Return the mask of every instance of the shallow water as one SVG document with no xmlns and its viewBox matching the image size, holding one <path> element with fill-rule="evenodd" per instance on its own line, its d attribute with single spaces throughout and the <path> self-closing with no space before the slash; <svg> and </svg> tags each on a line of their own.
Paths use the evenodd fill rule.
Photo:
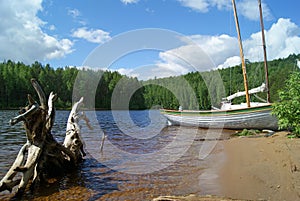
<svg viewBox="0 0 300 201">
<path fill-rule="evenodd" d="M 24 196 L 24 200 L 142 200 L 149 200 L 160 195 L 208 194 L 210 189 L 205 186 L 203 173 L 208 164 L 206 160 L 215 155 L 213 154 L 199 156 L 200 150 L 205 154 L 216 144 L 215 140 L 202 141 L 213 132 L 216 138 L 227 138 L 234 131 L 224 131 L 182 127 L 174 126 L 166 127 L 166 120 L 160 115 L 159 111 L 151 110 L 143 111 L 108 111 L 86 112 L 94 129 L 90 131 L 82 121 L 82 138 L 85 143 L 85 149 L 88 155 L 78 169 L 61 178 L 52 179 L 50 184 L 39 188 L 32 193 L 28 190 Z M 0 177 L 2 178 L 13 162 L 20 148 L 26 141 L 24 129 L 20 123 L 14 126 L 8 124 L 9 119 L 17 115 L 17 111 L 0 111 Z M 52 131 L 57 141 L 63 142 L 67 119 L 69 111 L 57 111 L 55 124 Z M 7 192 L 0 192 L 0 199 L 5 200 L 12 196 Z M 102 152 L 100 149 L 104 133 L 106 137 Z"/>
</svg>

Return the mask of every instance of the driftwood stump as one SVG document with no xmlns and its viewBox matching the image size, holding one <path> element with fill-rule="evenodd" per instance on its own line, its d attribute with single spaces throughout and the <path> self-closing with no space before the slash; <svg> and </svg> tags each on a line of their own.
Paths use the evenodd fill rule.
<svg viewBox="0 0 300 201">
<path fill-rule="evenodd" d="M 80 137 L 80 131 L 79 120 L 84 119 L 90 128 L 89 122 L 84 113 L 80 114 L 78 112 L 79 108 L 83 103 L 83 98 L 74 104 L 68 119 L 65 139 L 63 144 L 57 142 L 51 133 L 51 130 L 55 120 L 55 109 L 53 104 L 57 97 L 57 95 L 51 92 L 48 99 L 48 104 L 44 92 L 36 80 L 32 78 L 31 83 L 38 95 L 40 104 L 38 103 L 28 94 L 28 98 L 29 105 L 23 108 L 19 111 L 19 115 L 10 120 L 10 124 L 13 125 L 22 121 L 26 132 L 27 141 L 21 148 L 13 164 L 6 174 L 0 182 L 0 191 L 8 190 L 11 192 L 14 186 L 18 186 L 16 194 L 18 196 L 22 195 L 29 181 L 32 179 L 31 188 L 33 188 L 41 181 L 47 181 L 47 179 L 75 168 L 85 155 L 83 148 L 83 143 Z M 18 173 L 22 173 L 21 179 L 13 180 Z"/>
</svg>

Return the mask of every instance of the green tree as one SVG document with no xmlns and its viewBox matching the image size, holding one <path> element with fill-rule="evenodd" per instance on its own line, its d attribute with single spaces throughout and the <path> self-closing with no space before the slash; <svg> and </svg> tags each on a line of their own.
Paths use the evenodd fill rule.
<svg viewBox="0 0 300 201">
<path fill-rule="evenodd" d="M 244 89 L 241 66 L 236 66 L 224 69 L 212 70 L 208 72 L 191 72 L 185 75 L 165 78 L 157 78 L 145 81 L 140 81 L 135 78 L 130 78 L 116 72 L 85 69 L 80 69 L 68 67 L 53 69 L 49 64 L 43 65 L 37 61 L 30 65 L 23 64 L 25 63 L 8 60 L 0 63 L 0 109 L 17 108 L 25 104 L 27 94 L 36 94 L 30 83 L 30 78 L 36 78 L 43 87 L 47 95 L 52 91 L 58 94 L 59 100 L 56 104 L 59 109 L 71 108 L 72 98 L 77 101 L 80 97 L 71 97 L 75 95 L 80 96 L 85 96 L 86 106 L 93 107 L 91 104 L 95 100 L 95 107 L 103 109 L 111 109 L 111 98 L 116 86 L 121 80 L 125 81 L 119 92 L 126 92 L 127 89 L 133 86 L 141 86 L 132 96 L 130 100 L 130 109 L 141 109 L 162 107 L 172 109 L 178 109 L 179 104 L 186 109 L 210 109 L 212 105 L 218 107 L 222 98 Z M 286 58 L 282 58 L 267 62 L 269 65 L 269 78 L 271 101 L 276 101 L 280 100 L 278 90 L 284 88 L 284 84 L 291 73 L 298 69 L 296 62 L 300 59 L 300 55 L 293 54 Z M 264 71 L 262 62 L 247 62 L 247 73 L 250 89 L 261 85 L 264 80 Z M 245 97 L 238 97 L 232 103 L 238 103 L 245 102 Z M 220 79 L 215 79 L 216 73 L 221 75 L 222 83 L 216 82 Z M 96 86 L 97 88 L 95 97 L 91 97 L 91 93 Z M 265 99 L 266 93 L 259 94 L 259 96 Z M 254 96 L 251 96 L 251 101 L 257 101 Z M 76 83 L 76 89 L 72 89 L 76 79 Z"/>
<path fill-rule="evenodd" d="M 289 78 L 286 82 L 284 89 L 280 90 L 279 94 L 280 102 L 275 103 L 273 106 L 273 114 L 277 115 L 278 121 L 279 129 L 291 129 L 294 134 L 298 137 L 300 137 L 300 86 L 299 88 L 300 80 L 300 72 L 298 71 L 292 73 Z"/>
</svg>

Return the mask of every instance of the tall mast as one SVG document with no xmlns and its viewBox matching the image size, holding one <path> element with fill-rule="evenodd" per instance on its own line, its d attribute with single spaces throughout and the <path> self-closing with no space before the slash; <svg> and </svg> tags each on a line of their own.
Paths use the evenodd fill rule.
<svg viewBox="0 0 300 201">
<path fill-rule="evenodd" d="M 250 107 L 250 101 L 248 89 L 248 84 L 246 72 L 246 68 L 244 56 L 242 43 L 240 31 L 238 18 L 236 8 L 235 0 L 232 0 L 232 3 L 234 12 L 236 27 L 238 37 L 240 53 L 241 60 L 242 64 L 242 68 L 244 81 L 244 85 L 246 96 L 247 107 Z"/>
<path fill-rule="evenodd" d="M 261 0 L 258 0 L 260 16 L 260 22 L 261 26 L 262 40 L 264 56 L 264 63 L 265 75 L 266 85 L 267 99 L 268 104 L 270 101 L 270 96 L 269 85 L 268 72 L 267 55 L 266 50 L 265 37 L 264 30 L 263 15 L 262 11 Z"/>
</svg>

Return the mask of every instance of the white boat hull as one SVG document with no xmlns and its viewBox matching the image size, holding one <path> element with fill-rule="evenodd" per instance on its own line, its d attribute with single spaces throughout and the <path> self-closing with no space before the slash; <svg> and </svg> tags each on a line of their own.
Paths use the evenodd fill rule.
<svg viewBox="0 0 300 201">
<path fill-rule="evenodd" d="M 247 108 L 234 110 L 230 110 L 216 111 L 215 110 L 209 111 L 182 111 L 166 110 L 162 110 L 162 113 L 168 120 L 173 125 L 178 125 L 193 126 L 205 128 L 215 128 L 238 129 L 269 129 L 276 130 L 278 129 L 277 118 L 271 114 L 271 106 L 262 106 L 264 107 Z"/>
</svg>

